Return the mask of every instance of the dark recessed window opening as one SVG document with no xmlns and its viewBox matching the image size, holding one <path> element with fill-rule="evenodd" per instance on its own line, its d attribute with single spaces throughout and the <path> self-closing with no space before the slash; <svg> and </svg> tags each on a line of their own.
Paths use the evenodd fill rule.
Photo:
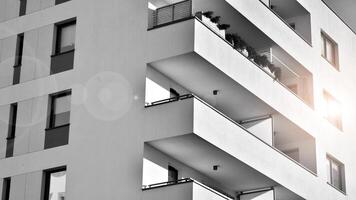
<svg viewBox="0 0 356 200">
<path fill-rule="evenodd" d="M 345 186 L 344 165 L 340 162 L 330 156 L 327 156 L 326 164 L 327 170 L 327 182 L 331 185 L 340 190 L 346 193 Z"/>
<path fill-rule="evenodd" d="M 322 43 L 321 50 L 321 54 L 329 63 L 333 65 L 335 69 L 339 70 L 338 55 L 338 47 L 337 43 L 332 40 L 328 35 L 323 32 L 321 32 L 321 45 Z"/>
<path fill-rule="evenodd" d="M 10 192 L 11 182 L 11 178 L 9 177 L 5 178 L 3 180 L 2 194 L 2 198 L 0 199 L 5 200 L 9 200 L 10 198 Z"/>
<path fill-rule="evenodd" d="M 178 170 L 171 166 L 168 166 L 168 182 L 177 182 L 178 180 Z"/>
<path fill-rule="evenodd" d="M 21 68 L 22 62 L 23 52 L 24 38 L 24 34 L 22 33 L 17 36 L 17 42 L 16 46 L 15 61 L 14 67 L 13 80 L 13 84 L 18 84 L 20 81 Z"/>
<path fill-rule="evenodd" d="M 19 16 L 22 16 L 26 14 L 27 0 L 20 0 L 20 5 Z"/>
<path fill-rule="evenodd" d="M 65 200 L 66 195 L 66 170 L 65 166 L 60 168 L 54 169 L 44 171 L 44 182 L 43 186 L 44 186 L 43 200 L 53 200 L 51 199 L 60 200 Z"/>
<path fill-rule="evenodd" d="M 12 105 L 11 103 L 10 110 L 9 120 L 8 133 L 6 151 L 6 157 L 12 157 L 13 155 L 14 144 L 16 129 L 17 110 L 18 106 L 17 103 L 13 103 Z"/>
</svg>

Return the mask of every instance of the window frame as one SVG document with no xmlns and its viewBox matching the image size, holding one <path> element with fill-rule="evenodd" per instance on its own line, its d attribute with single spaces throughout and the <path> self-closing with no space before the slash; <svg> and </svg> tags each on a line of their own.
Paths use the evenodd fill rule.
<svg viewBox="0 0 356 200">
<path fill-rule="evenodd" d="M 55 24 L 55 29 L 56 27 L 55 34 L 55 41 L 54 46 L 55 44 L 54 51 L 54 55 L 64 54 L 68 52 L 74 51 L 75 49 L 75 44 L 73 48 L 74 49 L 70 49 L 62 52 L 61 49 L 61 40 L 62 32 L 63 28 L 73 25 L 77 26 L 76 25 L 76 18 L 72 18 Z"/>
<path fill-rule="evenodd" d="M 55 126 L 55 100 L 58 98 L 67 96 L 71 96 L 71 90 L 66 90 L 57 93 L 51 94 L 49 98 L 49 114 L 47 126 L 47 129 L 52 129 L 60 127 L 69 125 L 70 123 L 69 121 L 69 123 L 58 126 Z"/>
<path fill-rule="evenodd" d="M 345 168 L 344 164 L 332 156 L 328 154 L 326 156 L 326 162 L 328 162 L 328 165 L 329 167 L 327 172 L 328 176 L 326 177 L 330 177 L 330 182 L 328 179 L 327 182 L 328 184 L 342 192 L 346 194 L 345 177 Z M 338 167 L 339 172 L 340 188 L 335 185 L 335 183 L 333 183 L 333 164 L 336 164 Z"/>
<path fill-rule="evenodd" d="M 66 166 L 63 166 L 59 167 L 45 170 L 43 171 L 42 188 L 42 200 L 48 200 L 49 198 L 50 186 L 51 178 L 51 174 L 66 171 L 67 173 L 67 168 Z"/>
<path fill-rule="evenodd" d="M 340 71 L 339 61 L 338 44 L 327 34 L 322 30 L 321 33 L 321 42 L 322 46 L 321 47 L 322 49 L 321 56 L 329 63 L 338 71 Z M 327 43 L 331 44 L 332 50 L 332 56 L 333 62 L 329 60 L 327 55 L 328 53 L 326 45 Z"/>
</svg>

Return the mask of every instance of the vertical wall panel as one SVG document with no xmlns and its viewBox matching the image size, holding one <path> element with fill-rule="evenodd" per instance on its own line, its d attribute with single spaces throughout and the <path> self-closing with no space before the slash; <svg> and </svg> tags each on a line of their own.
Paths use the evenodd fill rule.
<svg viewBox="0 0 356 200">
<path fill-rule="evenodd" d="M 11 179 L 10 196 L 10 200 L 25 200 L 25 196 L 26 180 L 26 174 L 22 174 L 22 175 L 13 176 Z"/>
<path fill-rule="evenodd" d="M 6 9 L 6 0 L 0 0 L 0 22 L 5 21 L 6 15 L 6 11 L 5 13 Z"/>
<path fill-rule="evenodd" d="M 35 172 L 27 174 L 26 179 L 26 193 L 25 191 L 26 200 L 40 200 L 41 198 L 41 193 L 42 175 L 42 171 L 37 171 L 39 172 Z"/>
<path fill-rule="evenodd" d="M 33 99 L 31 118 L 31 123 L 29 127 L 30 131 L 29 144 L 29 152 L 39 151 L 44 149 L 44 145 L 45 131 L 47 119 L 47 112 L 48 96 L 42 96 L 37 98 Z"/>
<path fill-rule="evenodd" d="M 47 76 L 50 74 L 50 67 L 52 50 L 53 38 L 54 24 L 43 27 L 41 27 L 38 31 L 39 36 L 38 45 L 36 51 L 36 61 L 37 59 L 36 67 L 35 78 L 39 78 Z"/>
<path fill-rule="evenodd" d="M 1 159 L 5 158 L 6 148 L 7 140 L 6 140 L 8 133 L 8 129 L 9 115 L 10 105 L 2 105 L 4 106 L 0 106 L 0 159 Z"/>
<path fill-rule="evenodd" d="M 41 9 L 44 9 L 55 5 L 55 0 L 41 0 Z"/>
<path fill-rule="evenodd" d="M 2 40 L 1 50 L 1 54 L 0 73 L 0 88 L 11 85 L 13 80 L 13 68 L 15 59 L 16 45 L 17 36 L 11 36 L 13 37 L 6 38 Z"/>
<path fill-rule="evenodd" d="M 12 19 L 19 16 L 20 1 L 18 0 L 6 0 L 6 15 L 5 19 L 7 20 Z"/>
<path fill-rule="evenodd" d="M 27 14 L 32 13 L 36 11 L 40 10 L 40 2 L 41 4 L 40 0 L 27 0 L 27 5 L 26 12 Z"/>
<path fill-rule="evenodd" d="M 14 156 L 24 154 L 29 152 L 29 143 L 30 131 L 31 119 L 32 109 L 33 99 L 29 99 L 31 100 L 26 100 L 18 103 L 18 104 L 17 125 L 15 143 L 14 148 Z"/>
<path fill-rule="evenodd" d="M 24 39 L 24 43 L 23 56 L 20 83 L 35 79 L 34 78 L 35 73 L 37 60 L 36 57 L 36 50 L 38 46 L 38 29 L 37 29 L 26 32 L 25 31 Z"/>
</svg>

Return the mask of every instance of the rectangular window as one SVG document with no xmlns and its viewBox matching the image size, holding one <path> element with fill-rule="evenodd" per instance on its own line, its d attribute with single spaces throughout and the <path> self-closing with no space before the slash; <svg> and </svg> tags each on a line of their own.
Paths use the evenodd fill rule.
<svg viewBox="0 0 356 200">
<path fill-rule="evenodd" d="M 322 43 L 321 50 L 321 55 L 338 70 L 339 70 L 338 61 L 338 46 L 336 42 L 335 42 L 328 36 L 324 33 L 322 31 L 321 36 L 321 45 Z"/>
<path fill-rule="evenodd" d="M 168 166 L 168 181 L 170 182 L 174 182 L 178 181 L 178 170 L 171 166 Z"/>
<path fill-rule="evenodd" d="M 55 49 L 56 54 L 59 54 L 64 53 L 69 51 L 74 50 L 75 46 L 76 25 L 76 21 L 72 21 L 61 24 L 58 24 L 57 27 L 56 48 L 56 51 Z"/>
<path fill-rule="evenodd" d="M 327 156 L 326 166 L 327 168 L 327 182 L 331 185 L 340 190 L 345 192 L 344 175 L 344 165 L 340 162 L 330 156 Z"/>
<path fill-rule="evenodd" d="M 9 200 L 10 198 L 10 192 L 11 182 L 11 178 L 9 177 L 5 178 L 3 180 L 2 195 L 2 199 L 0 200 Z"/>
<path fill-rule="evenodd" d="M 51 100 L 50 104 L 51 108 L 50 111 L 49 128 L 53 128 L 65 125 L 68 125 L 70 122 L 70 117 L 71 97 L 71 93 L 70 91 L 66 91 L 57 94 L 51 95 Z"/>
<path fill-rule="evenodd" d="M 17 109 L 18 106 L 17 103 L 13 103 L 12 105 L 11 103 L 10 110 L 9 122 L 8 133 L 7 142 L 6 153 L 6 157 L 12 157 L 13 155 L 14 144 L 16 128 Z"/>
<path fill-rule="evenodd" d="M 19 16 L 22 16 L 26 14 L 27 0 L 20 0 L 20 5 Z"/>
<path fill-rule="evenodd" d="M 66 185 L 66 169 L 65 167 L 63 168 L 53 169 L 44 171 L 44 200 L 60 200 L 65 199 Z"/>
<path fill-rule="evenodd" d="M 15 60 L 14 70 L 13 79 L 13 84 L 18 84 L 20 81 L 20 77 L 22 61 L 23 50 L 24 40 L 24 34 L 22 33 L 23 34 L 18 34 L 17 39 L 16 49 Z"/>
<path fill-rule="evenodd" d="M 339 129 L 342 130 L 342 107 L 341 103 L 337 100 L 329 93 L 325 91 L 324 91 L 323 95 L 324 99 L 324 117 L 335 126 Z"/>
</svg>

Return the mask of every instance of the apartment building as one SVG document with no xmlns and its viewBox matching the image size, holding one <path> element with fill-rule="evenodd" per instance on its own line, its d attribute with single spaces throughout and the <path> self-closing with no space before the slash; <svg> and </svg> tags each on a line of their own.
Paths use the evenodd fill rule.
<svg viewBox="0 0 356 200">
<path fill-rule="evenodd" d="M 329 4 L 320 0 L 68 0 L 0 0 L 0 200 L 129 199 L 155 200 L 160 199 L 198 200 L 202 199 L 219 200 L 349 200 L 356 199 L 356 160 L 355 135 L 356 100 L 355 59 L 356 33 L 335 12 Z"/>
</svg>

